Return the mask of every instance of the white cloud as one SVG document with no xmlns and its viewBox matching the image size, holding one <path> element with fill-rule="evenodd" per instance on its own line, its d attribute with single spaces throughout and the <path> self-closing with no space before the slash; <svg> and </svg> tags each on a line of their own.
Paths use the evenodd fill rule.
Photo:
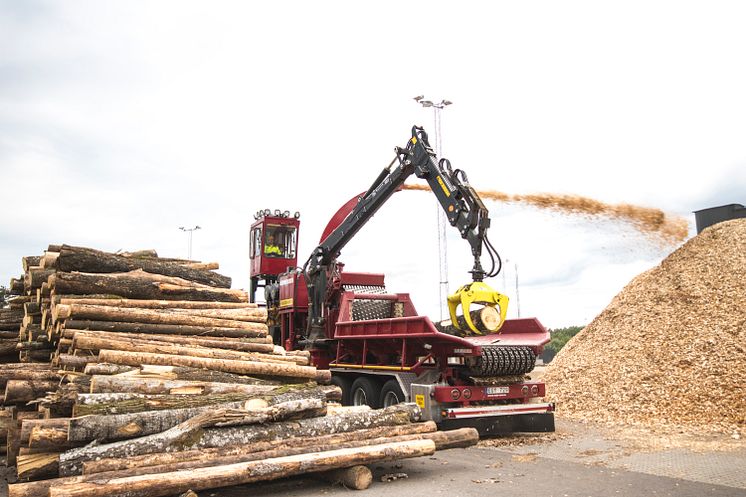
<svg viewBox="0 0 746 497">
<path fill-rule="evenodd" d="M 410 100 L 416 93 L 455 101 L 443 114 L 443 149 L 455 166 L 466 170 L 475 188 L 520 193 L 544 192 L 581 194 L 610 203 L 630 202 L 690 216 L 691 210 L 746 200 L 742 138 L 746 131 L 746 68 L 742 63 L 746 38 L 740 22 L 746 9 L 739 3 L 630 2 L 614 5 L 591 2 L 512 4 L 397 3 L 368 5 L 307 3 L 80 2 L 76 3 L 3 4 L 0 21 L 0 196 L 14 200 L 11 214 L 0 220 L 0 279 L 18 275 L 21 256 L 40 252 L 47 243 L 79 243 L 110 250 L 154 247 L 164 255 L 186 255 L 186 238 L 177 226 L 200 224 L 204 229 L 194 234 L 194 257 L 218 261 L 239 287 L 248 285 L 248 230 L 252 213 L 261 207 L 302 211 L 301 256 L 310 253 L 329 217 L 351 196 L 367 188 L 415 123 L 432 128 L 432 114 Z M 627 226 L 543 213 L 527 208 L 490 202 L 493 244 L 519 269 L 522 312 L 531 312 L 551 326 L 578 324 L 593 317 L 624 283 L 665 255 Z M 438 314 L 437 263 L 434 202 L 426 194 L 399 193 L 342 253 L 349 270 L 386 271 L 390 289 L 411 292 L 421 313 Z M 453 231 L 448 244 L 451 289 L 466 281 L 471 264 L 467 246 Z M 513 276 L 507 263 L 505 286 Z"/>
</svg>

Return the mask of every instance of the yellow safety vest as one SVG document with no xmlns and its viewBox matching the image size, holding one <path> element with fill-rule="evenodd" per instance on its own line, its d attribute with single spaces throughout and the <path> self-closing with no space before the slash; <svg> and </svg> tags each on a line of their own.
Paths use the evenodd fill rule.
<svg viewBox="0 0 746 497">
<path fill-rule="evenodd" d="M 278 255 L 282 255 L 282 253 L 279 247 L 275 245 L 265 245 L 264 253 L 268 255 L 273 255 L 271 254 Z"/>
</svg>

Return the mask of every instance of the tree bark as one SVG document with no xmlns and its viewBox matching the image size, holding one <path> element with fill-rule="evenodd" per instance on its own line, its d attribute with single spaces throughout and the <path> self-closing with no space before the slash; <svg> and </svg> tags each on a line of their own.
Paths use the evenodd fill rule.
<svg viewBox="0 0 746 497">
<path fill-rule="evenodd" d="M 246 338 L 262 338 L 265 342 L 272 338 L 267 338 L 266 328 L 261 331 L 234 328 L 194 326 L 124 322 L 116 322 L 81 320 L 69 320 L 64 321 L 63 329 L 89 330 L 132 333 L 159 334 L 213 337 Z"/>
<path fill-rule="evenodd" d="M 24 282 L 22 277 L 20 278 L 11 278 L 10 280 L 9 289 L 11 293 L 16 294 L 22 294 L 24 291 Z"/>
<path fill-rule="evenodd" d="M 216 348 L 249 352 L 272 353 L 276 351 L 275 347 L 272 343 L 268 343 L 267 339 L 272 337 L 250 338 L 207 337 L 195 336 L 172 335 L 152 334 L 96 331 L 92 330 L 78 330 L 66 328 L 62 334 L 63 338 L 74 338 L 76 334 L 82 334 L 121 341 L 122 340 L 134 340 L 147 341 L 151 343 L 163 342 L 183 345 Z"/>
<path fill-rule="evenodd" d="M 204 269 L 193 269 L 184 265 L 172 262 L 164 261 L 151 257 L 126 257 L 93 249 L 63 245 L 57 260 L 58 270 L 67 272 L 76 271 L 92 273 L 114 273 L 125 272 L 140 269 L 150 273 L 180 278 L 210 286 L 224 288 L 231 288 L 231 278 Z"/>
<path fill-rule="evenodd" d="M 0 356 L 4 356 L 13 354 L 17 353 L 17 347 L 20 343 L 19 344 L 18 338 L 12 338 L 8 339 L 0 339 Z"/>
<path fill-rule="evenodd" d="M 211 271 L 218 270 L 220 267 L 218 262 L 193 262 L 189 263 L 182 264 L 190 269 L 206 270 L 210 270 Z"/>
<path fill-rule="evenodd" d="M 91 381 L 90 393 L 124 393 L 186 395 L 204 395 L 234 393 L 242 393 L 254 395 L 271 391 L 279 387 L 275 385 L 264 385 L 197 381 L 175 380 L 130 376 L 104 376 L 95 375 Z"/>
<path fill-rule="evenodd" d="M 39 267 L 31 267 L 25 274 L 25 286 L 27 291 L 30 289 L 34 290 L 41 287 L 42 283 L 46 283 L 49 276 L 53 275 L 57 271 L 53 269 L 46 269 Z"/>
<path fill-rule="evenodd" d="M 120 377 L 177 380 L 210 382 L 223 383 L 235 383 L 251 385 L 280 385 L 280 382 L 265 379 L 255 378 L 250 376 L 196 368 L 173 366 L 143 365 L 138 368 L 134 369 L 126 374 L 119 374 Z"/>
<path fill-rule="evenodd" d="M 5 389 L 5 396 L 4 400 L 5 404 L 22 403 L 28 402 L 44 396 L 48 392 L 56 390 L 58 383 L 49 381 L 21 380 L 8 380 Z"/>
<path fill-rule="evenodd" d="M 50 251 L 46 251 L 44 255 L 40 258 L 40 267 L 47 269 L 57 269 L 56 262 L 59 256 L 59 252 Z"/>
<path fill-rule="evenodd" d="M 92 298 L 75 298 L 63 297 L 54 302 L 56 304 L 75 304 L 98 305 L 127 308 L 166 309 L 235 309 L 258 308 L 258 304 L 252 303 L 212 302 L 206 301 L 153 300 L 130 299 Z"/>
<path fill-rule="evenodd" d="M 118 476 L 130 476 L 177 471 L 187 471 L 199 468 L 275 458 L 315 452 L 323 452 L 339 449 L 350 449 L 389 443 L 413 441 L 418 440 L 430 440 L 435 443 L 436 451 L 450 448 L 471 446 L 477 443 L 479 439 L 476 429 L 472 428 L 465 428 L 446 432 L 438 431 L 429 433 L 413 434 L 395 436 L 391 435 L 369 439 L 359 437 L 360 432 L 352 432 L 348 434 L 356 437 L 351 440 L 331 445 L 315 443 L 314 439 L 286 440 L 284 445 L 267 450 L 208 457 L 204 452 L 201 457 L 187 461 L 171 462 L 166 464 L 150 465 L 146 467 L 136 466 L 117 471 Z M 101 468 L 100 461 L 94 460 L 83 464 L 83 475 L 89 475 L 96 474 L 91 468 Z M 152 454 L 151 460 L 155 460 L 155 456 L 168 454 L 164 452 L 159 454 Z"/>
<path fill-rule="evenodd" d="M 65 418 L 55 418 L 51 419 L 35 419 L 23 420 L 20 431 L 20 443 L 24 445 L 28 445 L 31 434 L 34 428 L 40 427 L 45 429 L 60 428 L 66 428 L 68 423 L 69 419 Z"/>
<path fill-rule="evenodd" d="M 47 428 L 42 426 L 37 426 L 32 429 L 29 438 L 28 447 L 32 449 L 44 449 L 55 452 L 59 452 L 84 445 L 76 441 L 72 441 L 68 440 L 68 428 L 54 427 Z"/>
<path fill-rule="evenodd" d="M 300 365 L 306 366 L 310 363 L 307 358 L 300 356 L 289 356 L 266 354 L 200 346 L 201 345 L 180 345 L 146 340 L 122 338 L 123 339 L 87 335 L 84 331 L 75 335 L 73 342 L 73 349 L 78 350 L 96 351 L 105 350 L 113 350 L 174 355 L 184 355 L 216 359 L 225 359 Z"/>
<path fill-rule="evenodd" d="M 217 405 L 213 404 L 175 409 L 165 409 L 113 415 L 92 415 L 70 419 L 68 427 L 67 438 L 73 442 L 88 442 L 94 440 L 101 442 L 114 441 L 154 434 L 167 430 L 193 417 L 217 409 L 241 409 L 253 400 L 261 400 L 261 407 L 246 411 L 247 423 L 283 419 L 294 414 L 312 413 L 325 407 L 325 394 L 319 390 L 308 390 L 304 396 L 281 393 L 250 399 L 239 400 Z M 280 405 L 286 406 L 275 411 L 269 409 Z M 290 405 L 293 401 L 299 405 Z"/>
<path fill-rule="evenodd" d="M 330 371 L 318 370 L 314 367 L 275 363 L 267 363 L 239 360 L 215 359 L 187 356 L 176 356 L 164 354 L 128 352 L 124 351 L 102 350 L 98 353 L 100 362 L 137 366 L 145 364 L 179 366 L 208 369 L 225 372 L 260 376 L 301 378 L 314 380 L 320 383 L 328 383 L 331 379 Z"/>
<path fill-rule="evenodd" d="M 54 310 L 53 321 L 70 318 L 81 320 L 93 320 L 123 322 L 131 322 L 170 325 L 180 325 L 210 327 L 236 328 L 255 331 L 267 332 L 265 311 L 255 309 L 256 317 L 251 317 L 254 321 L 214 318 L 176 312 L 172 310 L 165 310 L 130 308 L 119 308 L 107 306 L 72 304 L 57 304 Z"/>
<path fill-rule="evenodd" d="M 29 271 L 30 267 L 39 266 L 41 260 L 41 256 L 26 256 L 22 258 L 22 266 L 24 273 Z"/>
<path fill-rule="evenodd" d="M 283 386 L 271 391 L 259 394 L 235 393 L 204 395 L 153 395 L 124 393 L 79 394 L 73 412 L 74 417 L 90 415 L 122 415 L 147 411 L 153 411 L 190 408 L 244 401 L 252 399 L 258 399 L 288 398 L 292 394 L 298 398 L 323 396 L 326 400 L 337 401 L 341 396 L 341 391 L 335 386 L 312 387 L 305 384 Z"/>
<path fill-rule="evenodd" d="M 87 364 L 99 362 L 97 356 L 93 355 L 82 355 L 78 356 L 69 354 L 59 354 L 56 359 L 56 365 L 63 368 L 72 368 L 76 370 L 83 370 Z"/>
<path fill-rule="evenodd" d="M 247 445 L 229 445 L 221 447 L 148 454 L 124 458 L 108 458 L 93 460 L 84 463 L 83 474 L 90 474 L 114 471 L 132 470 L 139 471 L 146 467 L 153 467 L 220 459 L 235 456 L 248 459 L 253 454 L 258 454 L 257 459 L 263 458 L 263 454 L 291 447 L 305 447 L 308 452 L 316 451 L 318 447 L 335 447 L 342 444 L 358 440 L 360 441 L 386 437 L 392 438 L 409 435 L 431 433 L 437 430 L 436 424 L 431 421 L 420 423 L 414 423 L 392 426 L 386 426 L 339 433 L 301 438 L 281 438 L 276 440 L 255 442 Z"/>
<path fill-rule="evenodd" d="M 138 368 L 127 366 L 104 363 L 90 363 L 85 365 L 84 374 L 91 376 L 96 375 L 114 375 L 137 370 Z"/>
<path fill-rule="evenodd" d="M 435 448 L 434 442 L 427 440 L 394 443 L 353 449 L 343 449 L 321 453 L 304 454 L 273 459 L 197 469 L 187 472 L 174 472 L 135 477 L 113 478 L 92 483 L 75 483 L 49 488 L 49 497 L 106 497 L 125 493 L 129 497 L 156 497 L 167 496 L 188 490 L 201 490 L 269 480 L 306 473 L 325 471 L 362 464 L 434 454 Z"/>
<path fill-rule="evenodd" d="M 59 272 L 49 277 L 50 288 L 59 294 L 100 294 L 124 298 L 166 300 L 201 300 L 229 302 L 248 302 L 248 295 L 244 291 L 202 286 L 182 279 L 159 275 L 155 275 L 139 270 L 126 273 L 95 274 L 72 272 L 73 273 Z"/>
<path fill-rule="evenodd" d="M 121 455 L 160 452 L 185 446 L 190 446 L 200 439 L 208 427 L 224 423 L 233 424 L 240 423 L 239 429 L 259 423 L 278 424 L 271 422 L 303 413 L 317 414 L 324 404 L 320 399 L 304 399 L 291 401 L 260 409 L 237 411 L 232 409 L 214 408 L 190 417 L 184 421 L 164 431 L 130 440 L 126 440 L 97 446 L 88 446 L 68 451 L 60 456 L 60 476 L 81 475 L 83 462 L 100 457 L 110 457 L 114 455 Z"/>
<path fill-rule="evenodd" d="M 317 477 L 334 485 L 341 485 L 348 489 L 359 490 L 364 490 L 370 487 L 373 478 L 371 470 L 366 465 L 356 465 L 356 466 L 318 473 Z"/>
<path fill-rule="evenodd" d="M 251 425 L 238 427 L 202 428 L 206 418 L 198 416 L 159 434 L 97 446 L 88 446 L 62 453 L 60 460 L 60 476 L 69 476 L 80 474 L 82 470 L 82 463 L 94 459 L 117 457 L 129 457 L 148 453 L 163 452 L 166 448 L 179 449 L 220 447 L 228 445 L 249 444 L 259 441 L 297 437 L 307 437 L 340 432 L 353 431 L 363 428 L 406 424 L 419 419 L 420 411 L 415 404 L 399 404 L 385 409 L 350 415 L 319 417 L 289 422 L 280 422 L 268 423 L 258 426 Z"/>
</svg>

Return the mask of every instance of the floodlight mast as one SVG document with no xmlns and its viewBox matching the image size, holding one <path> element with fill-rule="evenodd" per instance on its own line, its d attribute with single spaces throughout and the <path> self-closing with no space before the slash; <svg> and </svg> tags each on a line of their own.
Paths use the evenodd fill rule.
<svg viewBox="0 0 746 497">
<path fill-rule="evenodd" d="M 447 221 L 445 215 L 439 205 L 436 204 L 436 208 L 438 235 L 439 279 L 439 288 L 438 305 L 441 321 L 444 317 L 444 296 L 450 295 L 447 255 Z M 443 99 L 439 102 L 435 102 L 425 99 L 424 95 L 414 96 L 414 100 L 424 108 L 432 108 L 434 115 L 435 146 L 434 149 L 438 158 L 442 157 L 441 111 L 447 106 L 453 103 L 452 101 Z"/>
<path fill-rule="evenodd" d="M 188 257 L 187 255 L 188 260 L 192 260 L 192 252 L 193 232 L 202 228 L 197 225 L 192 228 L 179 227 L 180 230 L 188 233 Z"/>
</svg>

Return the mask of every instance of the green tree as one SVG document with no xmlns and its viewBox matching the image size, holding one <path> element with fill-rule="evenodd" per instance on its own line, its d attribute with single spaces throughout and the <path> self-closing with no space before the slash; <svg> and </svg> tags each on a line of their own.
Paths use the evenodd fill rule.
<svg viewBox="0 0 746 497">
<path fill-rule="evenodd" d="M 570 339 L 583 329 L 583 326 L 573 326 L 569 327 L 550 330 L 551 341 L 545 345 L 543 354 L 542 355 L 544 362 L 550 362 L 554 357 Z"/>
</svg>

